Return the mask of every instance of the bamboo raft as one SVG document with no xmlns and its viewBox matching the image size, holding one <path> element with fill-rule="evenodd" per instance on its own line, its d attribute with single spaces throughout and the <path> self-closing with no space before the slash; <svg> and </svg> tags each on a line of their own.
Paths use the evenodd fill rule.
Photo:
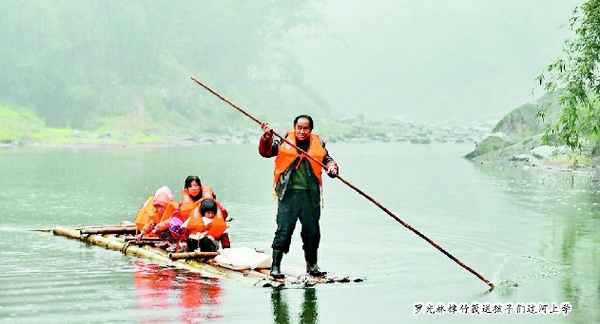
<svg viewBox="0 0 600 324">
<path fill-rule="evenodd" d="M 33 231 L 51 232 L 56 235 L 79 240 L 134 256 L 170 266 L 175 268 L 197 273 L 206 278 L 219 278 L 231 280 L 258 287 L 269 287 L 280 288 L 286 286 L 310 286 L 318 284 L 335 283 L 362 282 L 362 278 L 333 276 L 313 277 L 300 270 L 282 266 L 282 271 L 285 275 L 285 279 L 274 279 L 269 275 L 270 269 L 257 269 L 235 270 L 220 266 L 213 259 L 219 252 L 203 252 L 169 253 L 161 248 L 155 247 L 152 239 L 144 239 L 140 241 L 135 241 L 132 236 L 126 236 L 135 233 L 135 225 L 117 225 L 115 226 L 93 226 L 72 228 L 58 227 L 51 229 L 34 229 Z"/>
</svg>

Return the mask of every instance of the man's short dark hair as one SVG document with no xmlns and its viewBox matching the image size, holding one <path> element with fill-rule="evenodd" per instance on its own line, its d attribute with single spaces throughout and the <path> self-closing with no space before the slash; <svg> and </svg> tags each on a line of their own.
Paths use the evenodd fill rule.
<svg viewBox="0 0 600 324">
<path fill-rule="evenodd" d="M 294 120 L 294 127 L 295 127 L 299 119 L 304 118 L 308 119 L 309 123 L 310 130 L 312 131 L 314 126 L 314 123 L 312 117 L 308 115 L 298 115 Z"/>
</svg>

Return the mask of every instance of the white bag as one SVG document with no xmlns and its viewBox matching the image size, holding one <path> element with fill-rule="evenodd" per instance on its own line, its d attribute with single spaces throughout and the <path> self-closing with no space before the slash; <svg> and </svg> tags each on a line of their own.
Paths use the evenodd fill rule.
<svg viewBox="0 0 600 324">
<path fill-rule="evenodd" d="M 270 268 L 272 263 L 272 257 L 268 254 L 256 252 L 255 250 L 247 247 L 241 247 L 239 248 L 233 248 L 221 249 L 219 255 L 214 258 L 218 265 L 227 268 L 235 270 Z"/>
</svg>

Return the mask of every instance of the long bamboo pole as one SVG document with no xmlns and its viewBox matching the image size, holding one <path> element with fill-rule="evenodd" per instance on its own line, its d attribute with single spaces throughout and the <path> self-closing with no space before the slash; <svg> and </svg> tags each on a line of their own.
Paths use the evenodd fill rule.
<svg viewBox="0 0 600 324">
<path fill-rule="evenodd" d="M 432 240 L 395 215 L 380 203 L 357 187 L 337 174 L 334 176 L 364 197 L 373 203 L 395 220 L 413 232 L 433 246 L 449 258 L 487 284 L 492 290 L 495 286 L 493 283 L 452 255 Z M 262 122 L 239 107 L 215 91 L 204 84 L 194 77 L 191 77 L 192 80 L 210 92 L 260 125 L 262 125 Z M 308 154 L 293 143 L 273 130 L 273 134 L 278 137 L 283 141 L 295 148 L 313 161 L 319 164 L 322 168 L 326 169 L 324 164 Z"/>
<path fill-rule="evenodd" d="M 137 229 L 135 225 L 131 226 L 119 227 L 114 227 L 96 228 L 82 229 L 80 230 L 81 234 L 91 235 L 96 234 L 135 234 Z"/>
<path fill-rule="evenodd" d="M 132 228 L 135 229 L 136 224 L 119 224 L 115 225 L 107 225 L 89 226 L 85 226 L 72 228 L 75 230 L 85 231 L 90 230 L 95 230 L 93 229 L 100 230 L 110 228 L 123 228 L 128 229 Z M 55 227 L 51 227 L 53 228 L 37 228 L 29 229 L 29 231 L 40 232 L 50 232 L 54 231 Z"/>
<path fill-rule="evenodd" d="M 200 258 L 214 258 L 221 253 L 217 252 L 199 252 L 193 251 L 191 252 L 190 252 L 169 253 L 168 256 L 171 260 L 187 259 Z"/>
</svg>

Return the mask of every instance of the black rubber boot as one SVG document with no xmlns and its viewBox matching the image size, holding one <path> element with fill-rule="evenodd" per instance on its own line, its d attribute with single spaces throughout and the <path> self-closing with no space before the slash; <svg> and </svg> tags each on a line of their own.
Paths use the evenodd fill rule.
<svg viewBox="0 0 600 324">
<path fill-rule="evenodd" d="M 306 264 L 306 271 L 309 275 L 314 276 L 324 276 L 328 273 L 324 271 L 321 271 L 317 264 L 317 250 L 307 250 L 309 251 L 304 251 Z"/>
<path fill-rule="evenodd" d="M 285 277 L 280 268 L 283 255 L 283 252 L 279 250 L 273 250 L 272 259 L 273 259 L 270 274 L 274 279 L 281 279 Z"/>
</svg>

